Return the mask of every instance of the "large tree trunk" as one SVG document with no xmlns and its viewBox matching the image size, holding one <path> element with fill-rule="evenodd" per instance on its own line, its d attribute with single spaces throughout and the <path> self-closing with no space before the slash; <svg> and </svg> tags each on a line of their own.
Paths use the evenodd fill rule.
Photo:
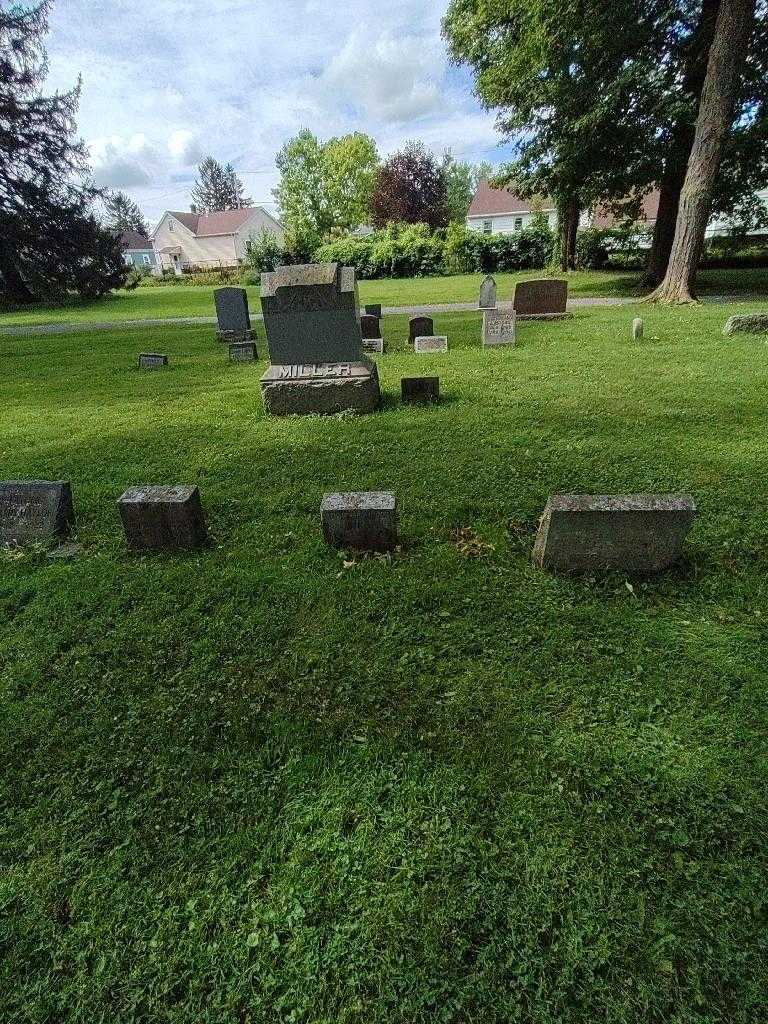
<svg viewBox="0 0 768 1024">
<path fill-rule="evenodd" d="M 724 142 L 731 125 L 733 110 L 746 58 L 747 46 L 754 20 L 756 0 L 722 0 L 716 23 L 701 100 L 694 141 L 682 190 L 670 260 L 664 280 L 651 297 L 655 301 L 673 303 L 694 301 L 696 272 L 703 248 L 706 228 L 711 208 L 713 187 L 719 167 Z"/>
<path fill-rule="evenodd" d="M 576 258 L 576 247 L 578 226 L 580 214 L 580 204 L 578 195 L 570 194 L 562 199 L 558 205 L 559 253 L 561 271 L 566 273 L 575 268 Z"/>
<path fill-rule="evenodd" d="M 13 262 L 0 249 L 0 292 L 11 302 L 18 305 L 26 305 L 36 302 L 36 297 L 29 287 Z"/>
<path fill-rule="evenodd" d="M 665 275 L 674 239 L 678 210 L 688 162 L 695 138 L 695 124 L 684 117 L 672 129 L 668 153 L 659 185 L 659 204 L 644 283 L 650 285 L 658 285 Z M 690 96 L 698 109 L 721 0 L 703 0 L 701 13 L 698 24 L 690 42 L 681 89 L 684 94 Z"/>
</svg>

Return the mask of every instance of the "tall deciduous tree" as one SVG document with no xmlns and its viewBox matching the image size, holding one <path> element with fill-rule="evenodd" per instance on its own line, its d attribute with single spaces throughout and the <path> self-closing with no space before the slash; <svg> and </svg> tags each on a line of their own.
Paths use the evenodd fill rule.
<svg viewBox="0 0 768 1024">
<path fill-rule="evenodd" d="M 375 141 L 365 134 L 355 133 L 321 142 L 311 131 L 304 129 L 285 143 L 275 159 L 280 173 L 280 183 L 273 193 L 279 205 L 286 229 L 289 248 L 308 257 L 332 232 L 350 230 L 370 220 L 372 188 L 378 162 Z"/>
<path fill-rule="evenodd" d="M 193 210 L 200 213 L 208 213 L 245 208 L 251 205 L 252 200 L 244 195 L 244 187 L 231 164 L 221 165 L 214 157 L 209 155 L 198 165 L 198 177 L 192 190 Z"/>
<path fill-rule="evenodd" d="M 115 231 L 134 231 L 145 236 L 149 235 L 149 228 L 138 205 L 124 192 L 118 190 L 107 193 L 104 202 L 108 226 Z"/>
<path fill-rule="evenodd" d="M 450 221 L 464 224 L 474 194 L 482 181 L 489 180 L 494 172 L 494 166 L 486 160 L 476 164 L 468 162 L 455 160 L 449 151 L 443 155 L 442 168 L 446 180 L 447 202 Z"/>
<path fill-rule="evenodd" d="M 383 227 L 390 222 L 425 223 L 432 229 L 448 225 L 449 215 L 446 175 L 434 156 L 419 142 L 408 142 L 404 148 L 387 159 L 379 170 L 375 181 L 372 202 L 373 222 L 376 227 Z"/>
<path fill-rule="evenodd" d="M 721 0 L 712 40 L 691 153 L 689 158 L 676 221 L 675 234 L 665 278 L 652 297 L 656 301 L 671 303 L 693 301 L 696 274 L 704 243 L 706 229 L 712 204 L 713 190 L 726 138 L 732 123 L 734 106 L 738 95 L 755 13 L 755 0 Z"/>
<path fill-rule="evenodd" d="M 76 136 L 75 116 L 79 97 L 79 85 L 68 92 L 46 97 L 41 90 L 48 67 L 43 42 L 51 0 L 25 5 L 0 1 L 0 292 L 13 302 L 25 302 L 75 291 L 90 298 L 123 283 L 126 270 L 117 238 L 100 227 L 92 212 L 94 201 L 104 196 L 84 177 L 87 169 L 84 144 Z"/>
</svg>

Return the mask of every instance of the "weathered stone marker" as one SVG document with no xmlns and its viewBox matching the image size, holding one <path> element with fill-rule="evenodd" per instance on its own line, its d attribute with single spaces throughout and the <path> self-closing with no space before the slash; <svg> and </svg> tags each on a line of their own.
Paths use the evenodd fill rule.
<svg viewBox="0 0 768 1024">
<path fill-rule="evenodd" d="M 488 347 L 512 345 L 516 345 L 516 314 L 514 310 L 486 310 L 483 315 L 482 347 Z"/>
<path fill-rule="evenodd" d="M 738 333 L 757 334 L 768 334 L 768 312 L 764 313 L 750 314 L 745 314 L 734 316 L 728 319 L 723 329 L 723 334 L 728 337 Z"/>
<path fill-rule="evenodd" d="M 166 354 L 152 353 L 141 353 L 139 356 L 139 368 L 148 369 L 156 369 L 164 367 L 168 365 L 168 357 Z"/>
<path fill-rule="evenodd" d="M 257 358 L 257 352 L 255 343 L 251 342 L 237 342 L 229 345 L 229 360 L 235 362 L 254 362 Z"/>
<path fill-rule="evenodd" d="M 642 340 L 644 331 L 644 320 L 638 317 L 633 319 L 632 328 L 632 334 L 633 340 Z"/>
<path fill-rule="evenodd" d="M 447 336 L 420 336 L 415 338 L 414 345 L 414 351 L 417 353 L 444 352 L 448 352 L 448 340 Z"/>
<path fill-rule="evenodd" d="M 488 274 L 482 282 L 478 304 L 480 309 L 495 309 L 497 304 L 497 286 L 494 278 Z"/>
<path fill-rule="evenodd" d="M 214 290 L 214 296 L 218 327 L 217 337 L 219 341 L 231 344 L 249 342 L 253 341 L 246 289 L 238 287 L 224 287 Z"/>
<path fill-rule="evenodd" d="M 554 495 L 549 498 L 540 522 L 533 552 L 533 561 L 541 567 L 565 573 L 620 571 L 636 575 L 649 575 L 663 571 L 679 559 L 684 541 L 696 516 L 696 505 L 690 496 L 679 494 L 631 494 L 627 495 Z"/>
<path fill-rule="evenodd" d="M 398 515 L 395 494 L 388 492 L 349 492 L 327 494 L 323 497 L 321 505 L 321 521 L 324 538 L 328 543 L 337 548 L 357 550 L 388 551 L 395 547 L 398 541 Z"/>
<path fill-rule="evenodd" d="M 414 316 L 409 321 L 409 344 L 414 345 L 416 337 L 425 337 L 434 335 L 434 329 L 433 318 L 426 316 Z"/>
<path fill-rule="evenodd" d="M 262 276 L 261 296 L 271 365 L 261 379 L 262 394 L 267 412 L 278 415 L 297 413 L 335 413 L 347 410 L 363 413 L 374 411 L 381 404 L 377 365 L 363 355 L 357 288 L 353 269 L 332 263 L 285 267 Z"/>
<path fill-rule="evenodd" d="M 382 308 L 381 304 L 365 304 L 364 307 L 364 311 L 366 315 L 370 315 L 375 317 L 380 320 L 382 317 Z"/>
<path fill-rule="evenodd" d="M 379 319 L 373 315 L 369 314 L 363 314 L 360 318 L 361 332 L 363 340 L 368 339 L 376 339 L 380 337 L 380 328 Z"/>
<path fill-rule="evenodd" d="M 48 542 L 55 538 L 67 537 L 74 519 L 71 485 L 68 481 L 50 481 L 32 480 L 28 481 L 0 481 L 0 545 L 22 545 Z"/>
<path fill-rule="evenodd" d="M 569 315 L 567 311 L 568 281 L 560 279 L 535 279 L 516 283 L 513 299 L 513 307 L 519 319 L 562 319 Z"/>
<path fill-rule="evenodd" d="M 207 539 L 207 530 L 198 486 L 177 485 L 173 486 L 134 486 L 125 491 L 117 503 L 128 546 L 133 551 L 150 551 L 192 549 L 203 545 Z"/>
<path fill-rule="evenodd" d="M 372 353 L 383 354 L 384 348 L 384 344 L 383 339 L 379 337 L 380 338 L 363 338 L 362 343 L 363 351 Z"/>
<path fill-rule="evenodd" d="M 401 398 L 404 403 L 415 404 L 429 404 L 439 401 L 439 376 L 427 376 L 421 377 L 401 378 Z"/>
</svg>

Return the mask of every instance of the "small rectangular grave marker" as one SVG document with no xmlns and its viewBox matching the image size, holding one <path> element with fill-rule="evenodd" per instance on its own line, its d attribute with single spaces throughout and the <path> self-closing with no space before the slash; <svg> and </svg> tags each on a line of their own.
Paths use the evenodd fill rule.
<svg viewBox="0 0 768 1024">
<path fill-rule="evenodd" d="M 0 481 L 0 545 L 21 545 L 47 542 L 54 538 L 66 537 L 74 520 L 71 486 L 68 481 L 17 481 Z"/>
<path fill-rule="evenodd" d="M 483 323 L 482 346 L 487 347 L 515 345 L 516 341 L 516 315 L 515 311 L 486 310 L 483 315 Z"/>
<path fill-rule="evenodd" d="M 745 314 L 734 316 L 728 319 L 723 329 L 723 334 L 728 337 L 739 333 L 756 334 L 768 334 L 768 312 L 763 313 Z"/>
<path fill-rule="evenodd" d="M 168 356 L 164 354 L 154 353 L 141 353 L 139 356 L 139 367 L 142 368 L 154 369 L 163 367 L 168 365 Z"/>
<path fill-rule="evenodd" d="M 696 515 L 696 505 L 690 496 L 678 494 L 631 494 L 625 495 L 553 495 L 549 498 L 540 522 L 533 552 L 533 561 L 541 567 L 564 573 L 620 571 L 635 575 L 650 575 L 665 570 L 680 558 L 683 543 Z"/>
<path fill-rule="evenodd" d="M 383 354 L 384 348 L 384 343 L 382 338 L 366 338 L 364 337 L 362 342 L 364 351 L 374 353 Z"/>
<path fill-rule="evenodd" d="M 414 351 L 418 353 L 441 352 L 448 352 L 448 340 L 447 336 L 430 336 L 428 337 L 416 337 L 414 344 Z"/>
<path fill-rule="evenodd" d="M 129 488 L 117 502 L 128 546 L 133 551 L 150 551 L 190 549 L 203 545 L 208 537 L 200 495 L 198 487 L 184 485 L 164 486 L 141 486 Z"/>
<path fill-rule="evenodd" d="M 427 376 L 423 377 L 401 378 L 401 397 L 403 402 L 414 404 L 429 404 L 439 401 L 439 376 Z"/>
<path fill-rule="evenodd" d="M 395 547 L 398 541 L 398 515 L 395 495 L 390 492 L 348 492 L 325 494 L 321 504 L 321 522 L 325 541 L 336 548 L 358 550 L 387 551 Z"/>
<path fill-rule="evenodd" d="M 239 362 L 254 362 L 257 357 L 256 345 L 254 343 L 238 342 L 229 345 L 229 357 L 230 361 Z"/>
</svg>

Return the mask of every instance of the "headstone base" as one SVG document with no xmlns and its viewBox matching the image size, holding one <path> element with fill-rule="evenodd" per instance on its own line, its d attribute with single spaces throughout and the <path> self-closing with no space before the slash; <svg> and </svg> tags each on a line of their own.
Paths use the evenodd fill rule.
<svg viewBox="0 0 768 1024">
<path fill-rule="evenodd" d="M 362 345 L 364 351 L 367 352 L 379 354 L 383 354 L 384 348 L 384 343 L 382 338 L 363 338 Z"/>
<path fill-rule="evenodd" d="M 574 317 L 574 312 L 560 312 L 556 313 L 528 314 L 517 313 L 517 321 L 528 321 L 532 320 L 541 321 L 556 321 L 570 319 Z"/>
<path fill-rule="evenodd" d="M 265 410 L 271 415 L 312 414 L 334 414 L 346 411 L 364 414 L 376 411 L 380 406 L 381 397 L 377 366 L 372 360 L 349 363 L 289 364 L 270 366 L 260 380 Z"/>
</svg>

